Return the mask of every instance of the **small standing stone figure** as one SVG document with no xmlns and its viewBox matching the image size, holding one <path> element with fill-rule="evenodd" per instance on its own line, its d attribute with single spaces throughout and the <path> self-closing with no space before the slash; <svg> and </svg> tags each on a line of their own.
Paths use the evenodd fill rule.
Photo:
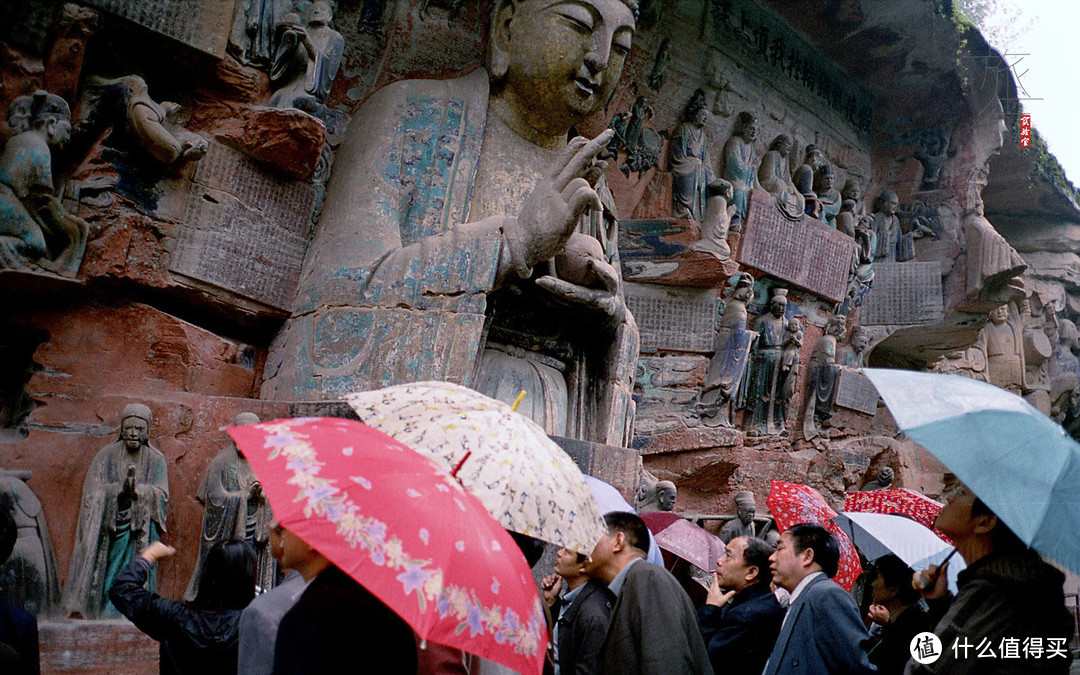
<svg viewBox="0 0 1080 675">
<path fill-rule="evenodd" d="M 788 155 L 792 149 L 792 141 L 787 135 L 781 134 L 774 139 L 768 151 L 763 157 L 758 172 L 758 181 L 761 187 L 774 197 L 777 208 L 786 219 L 797 221 L 803 217 L 805 210 L 805 200 L 792 181 L 789 168 Z"/>
<path fill-rule="evenodd" d="M 682 123 L 677 126 L 672 136 L 670 146 L 669 168 L 673 176 L 673 217 L 686 218 L 701 222 L 705 214 L 706 187 L 713 179 L 708 150 L 708 138 L 705 127 L 710 119 L 704 93 L 700 88 L 694 93 L 685 110 Z"/>
<path fill-rule="evenodd" d="M 892 468 L 888 466 L 882 466 L 879 470 L 875 479 L 868 482 L 861 486 L 860 491 L 874 491 L 891 489 L 894 479 L 894 472 Z"/>
<path fill-rule="evenodd" d="M 714 343 L 714 354 L 710 360 L 698 401 L 698 410 L 703 423 L 708 426 L 732 426 L 732 408 L 736 406 L 739 399 L 751 347 L 757 334 L 747 329 L 747 304 L 753 293 L 753 277 L 747 273 L 739 273 L 733 278 L 734 288 L 721 316 Z"/>
<path fill-rule="evenodd" d="M 301 24 L 298 16 L 293 13 L 286 14 L 276 28 L 276 49 L 270 74 L 273 91 L 268 104 L 274 108 L 296 108 L 322 118 L 331 86 L 341 63 L 344 47 L 344 38 L 330 26 L 333 16 L 329 3 L 319 0 L 311 4 L 306 27 Z"/>
<path fill-rule="evenodd" d="M 733 134 L 724 147 L 723 169 L 722 177 L 730 182 L 733 187 L 733 202 L 737 208 L 732 217 L 732 230 L 740 233 L 747 214 L 750 193 L 757 185 L 758 162 L 754 145 L 757 139 L 758 130 L 756 117 L 751 112 L 743 111 L 737 117 Z"/>
<path fill-rule="evenodd" d="M 769 433 L 786 433 L 777 413 L 781 383 L 780 372 L 787 326 L 785 315 L 787 304 L 787 289 L 775 288 L 770 304 L 770 312 L 755 319 L 752 325 L 753 331 L 758 334 L 753 353 L 748 380 L 749 388 L 746 405 L 751 410 L 748 435 L 759 435 Z"/>
<path fill-rule="evenodd" d="M 836 219 L 841 209 L 842 203 L 840 192 L 835 189 L 835 168 L 830 164 L 825 164 L 816 171 L 814 177 L 814 191 L 821 208 L 820 219 L 827 225 L 834 228 L 838 227 Z"/>
<path fill-rule="evenodd" d="M 987 370 L 990 383 L 1020 395 L 1026 392 L 1023 330 L 1022 317 L 1015 309 L 1012 303 L 1006 303 L 989 312 L 989 320 L 981 331 L 978 343 L 986 354 Z"/>
<path fill-rule="evenodd" d="M 121 431 L 117 440 L 103 447 L 92 460 L 84 482 L 82 500 L 73 551 L 62 603 L 66 615 L 92 619 L 103 617 L 118 617 L 119 613 L 108 598 L 108 591 L 117 575 L 135 554 L 159 539 L 165 530 L 168 504 L 167 463 L 161 452 L 148 443 L 152 417 L 149 407 L 141 404 L 128 404 L 121 415 Z M 156 573 L 151 572 L 147 588 L 156 589 Z"/>
<path fill-rule="evenodd" d="M 815 346 L 808 369 L 809 377 L 808 399 L 804 421 L 804 435 L 809 441 L 818 435 L 821 428 L 828 427 L 833 411 L 833 406 L 840 367 L 836 363 L 837 341 L 846 333 L 846 316 L 839 313 L 830 319 L 824 333 Z"/>
<path fill-rule="evenodd" d="M 275 585 L 274 565 L 268 543 L 272 513 L 260 484 L 246 459 L 231 440 L 227 447 L 212 460 L 196 497 L 204 508 L 198 561 L 184 599 L 191 602 L 195 598 L 207 554 L 215 543 L 233 540 L 244 540 L 253 547 L 257 557 L 256 583 L 260 588 L 269 589 Z M 232 427 L 259 423 L 259 418 L 254 413 L 239 413 L 233 421 Z"/>
<path fill-rule="evenodd" d="M 781 360 L 779 396 L 777 411 L 779 426 L 786 427 L 787 411 L 789 405 L 794 396 L 798 379 L 800 354 L 803 341 L 803 330 L 802 325 L 796 318 L 791 318 L 788 322 Z"/>
<path fill-rule="evenodd" d="M 870 342 L 870 337 L 864 327 L 860 326 L 856 326 L 853 330 L 850 342 L 838 348 L 836 358 L 836 364 L 853 369 L 861 369 L 864 364 L 864 354 Z"/>
<path fill-rule="evenodd" d="M 754 523 L 756 508 L 754 494 L 749 491 L 738 491 L 734 498 L 738 516 L 724 524 L 719 533 L 719 537 L 726 544 L 738 537 L 756 537 Z"/>
<path fill-rule="evenodd" d="M 54 610 L 60 599 L 60 586 L 58 581 L 52 543 L 42 504 L 27 483 L 31 476 L 31 471 L 12 471 L 0 469 L 0 508 L 10 509 L 17 529 L 17 537 L 10 557 L 0 565 L 0 599 L 35 615 L 48 615 Z"/>
<path fill-rule="evenodd" d="M 873 215 L 873 227 L 877 242 L 877 247 L 874 257 L 874 261 L 893 262 L 903 262 L 915 258 L 913 238 L 911 234 L 903 232 L 897 212 L 899 202 L 897 194 L 891 190 L 884 190 L 875 201 L 875 209 Z"/>
<path fill-rule="evenodd" d="M 51 149 L 63 147 L 71 137 L 70 108 L 63 99 L 40 89 L 31 96 L 17 97 L 8 109 L 8 123 L 14 135 L 9 139 L 0 158 L 0 268 L 36 267 L 65 276 L 74 277 L 78 272 L 86 247 L 88 227 L 84 221 L 67 213 L 54 193 Z"/>
<path fill-rule="evenodd" d="M 721 262 L 731 259 L 731 251 L 727 238 L 731 223 L 736 207 L 731 202 L 733 198 L 733 189 L 730 183 L 722 178 L 709 183 L 706 189 L 708 197 L 706 203 L 704 220 L 701 225 L 700 238 L 690 246 L 691 250 L 699 251 L 711 254 Z"/>
</svg>

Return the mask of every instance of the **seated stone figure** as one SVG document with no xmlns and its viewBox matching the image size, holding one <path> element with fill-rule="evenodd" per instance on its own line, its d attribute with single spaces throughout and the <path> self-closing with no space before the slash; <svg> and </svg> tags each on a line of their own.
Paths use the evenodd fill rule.
<svg viewBox="0 0 1080 675">
<path fill-rule="evenodd" d="M 51 148 L 61 148 L 69 140 L 71 131 L 69 106 L 62 98 L 39 90 L 32 95 L 16 98 L 9 107 L 8 121 L 13 133 L 0 157 L 0 268 L 38 268 L 66 276 L 76 276 L 85 251 L 88 229 L 84 221 L 67 213 L 54 193 Z"/>
<path fill-rule="evenodd" d="M 148 443 L 152 416 L 149 408 L 141 404 L 128 404 L 121 415 L 121 430 L 117 440 L 103 447 L 94 457 L 85 477 L 74 546 L 62 603 L 66 616 L 78 615 L 86 619 L 120 616 L 106 595 L 113 581 L 134 555 L 156 541 L 165 530 L 168 501 L 167 464 L 161 452 Z M 148 586 L 152 590 L 156 588 L 156 573 L 151 573 Z"/>
<path fill-rule="evenodd" d="M 621 0 L 591 0 L 554 4 L 539 0 L 499 1 L 492 15 L 487 67 L 453 80 L 413 80 L 394 83 L 375 93 L 356 114 L 336 158 L 321 217 L 308 250 L 292 317 L 272 344 L 262 393 L 265 398 L 284 400 L 332 399 L 348 392 L 425 379 L 457 381 L 512 402 L 522 388 L 528 392 L 521 409 L 551 433 L 617 445 L 626 444 L 633 410 L 630 385 L 637 356 L 637 332 L 622 300 L 617 247 L 617 226 L 596 187 L 604 168 L 593 160 L 612 136 L 608 130 L 595 139 L 566 140 L 568 129 L 605 105 L 614 90 L 635 29 L 634 8 Z M 596 283 L 586 286 L 553 276 L 548 261 L 561 254 L 587 258 Z M 597 257 L 589 237 L 600 242 L 604 257 Z"/>
<path fill-rule="evenodd" d="M 329 3 L 319 0 L 310 5 L 307 24 L 303 26 L 295 13 L 286 13 L 275 28 L 276 48 L 270 72 L 271 82 L 274 90 L 268 105 L 275 108 L 295 108 L 322 117 L 328 95 L 342 60 L 344 45 L 344 38 L 330 26 L 333 16 Z"/>
<path fill-rule="evenodd" d="M 774 139 L 769 149 L 762 158 L 758 173 L 758 181 L 761 187 L 773 195 L 777 207 L 783 216 L 791 220 L 799 220 L 803 217 L 805 209 L 805 198 L 797 189 L 791 178 L 787 156 L 792 150 L 792 141 L 788 136 L 781 134 Z"/>
</svg>

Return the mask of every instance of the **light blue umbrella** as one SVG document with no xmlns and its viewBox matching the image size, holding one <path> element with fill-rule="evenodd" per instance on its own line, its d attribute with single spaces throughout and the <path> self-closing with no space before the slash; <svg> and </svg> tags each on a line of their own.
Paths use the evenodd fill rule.
<svg viewBox="0 0 1080 675">
<path fill-rule="evenodd" d="M 924 447 L 961 480 L 1025 543 L 1074 571 L 1080 573 L 1080 446 L 1057 424 L 1016 395 L 992 385 L 960 376 L 910 371 L 866 368 L 862 371 L 874 383 L 901 430 Z"/>
<path fill-rule="evenodd" d="M 635 509 L 627 502 L 616 488 L 608 483 L 585 473 L 584 477 L 598 504 L 603 515 L 612 512 L 625 512 L 638 513 Z M 647 561 L 663 566 L 662 555 L 654 537 L 650 535 L 650 543 Z"/>
</svg>

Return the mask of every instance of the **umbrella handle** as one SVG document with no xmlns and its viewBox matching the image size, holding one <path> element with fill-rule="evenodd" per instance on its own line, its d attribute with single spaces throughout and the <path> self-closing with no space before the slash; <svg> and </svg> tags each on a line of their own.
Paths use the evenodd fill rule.
<svg viewBox="0 0 1080 675">
<path fill-rule="evenodd" d="M 458 472 L 464 463 L 469 457 L 473 453 L 469 449 L 464 456 L 457 464 L 450 473 L 452 477 L 456 478 Z"/>
</svg>

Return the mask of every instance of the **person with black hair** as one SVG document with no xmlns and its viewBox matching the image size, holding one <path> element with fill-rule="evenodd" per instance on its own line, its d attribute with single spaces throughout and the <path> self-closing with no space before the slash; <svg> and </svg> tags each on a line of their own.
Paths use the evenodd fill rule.
<svg viewBox="0 0 1080 675">
<path fill-rule="evenodd" d="M 740 536 L 730 540 L 724 553 L 717 561 L 717 566 L 705 605 L 698 612 L 701 633 L 715 672 L 735 675 L 741 673 L 757 675 L 761 673 L 776 640 L 785 613 L 771 590 L 772 575 L 769 560 L 774 548 L 760 538 Z"/>
<path fill-rule="evenodd" d="M 175 555 L 176 549 L 161 542 L 155 542 L 135 556 L 119 574 L 109 590 L 109 599 L 117 609 L 143 632 L 160 643 L 160 673 L 171 675 L 193 674 L 198 675 L 236 674 L 237 666 L 240 615 L 255 595 L 256 558 L 252 548 L 243 541 L 226 541 L 215 544 L 208 552 L 195 600 L 188 604 L 164 598 L 143 588 L 154 562 Z"/>
<path fill-rule="evenodd" d="M 39 673 L 39 650 L 37 618 L 33 615 L 0 599 L 0 672 L 16 675 Z M 7 560 L 13 551 L 17 538 L 17 527 L 13 513 L 14 505 L 9 495 L 3 493 L 0 497 L 0 566 Z"/>
<path fill-rule="evenodd" d="M 605 583 L 588 575 L 585 570 L 588 556 L 561 547 L 557 553 L 553 574 L 543 580 L 542 586 L 545 600 L 550 605 L 554 623 L 553 636 L 556 675 L 582 675 L 599 672 L 600 651 L 610 620 L 614 599 Z M 566 592 L 560 595 L 560 588 L 565 584 Z"/>
<path fill-rule="evenodd" d="M 665 568 L 644 561 L 651 536 L 643 520 L 635 514 L 627 512 L 612 512 L 604 516 L 608 530 L 596 545 L 586 566 L 588 574 L 606 583 L 616 598 L 611 621 L 601 648 L 599 672 L 630 675 L 682 673 L 708 675 L 712 670 L 700 633 L 693 604 L 677 580 Z"/>
<path fill-rule="evenodd" d="M 933 565 L 915 575 L 912 582 L 927 601 L 934 632 L 942 642 L 942 654 L 935 662 L 924 664 L 909 660 L 905 674 L 941 673 L 964 675 L 989 672 L 1030 675 L 1069 672 L 1070 659 L 1068 645 L 1076 625 L 1065 607 L 1063 591 L 1064 575 L 1043 561 L 1038 554 L 1027 546 L 979 499 L 961 482 L 952 490 L 935 522 L 935 527 L 952 540 L 968 567 L 958 574 L 958 594 L 953 598 L 947 587 L 947 562 L 942 566 Z M 980 643 L 985 639 L 994 657 L 978 657 Z M 1016 646 L 1015 652 L 1002 659 L 1007 641 Z M 1056 657 L 1049 657 L 1057 645 Z"/>
<path fill-rule="evenodd" d="M 879 639 L 868 651 L 870 662 L 876 665 L 882 675 L 901 675 L 910 656 L 910 643 L 917 634 L 930 630 L 930 624 L 925 612 L 918 603 L 919 595 L 910 582 L 914 572 L 895 554 L 886 554 L 875 561 L 876 575 L 871 583 L 872 599 L 868 614 L 868 619 L 882 628 Z"/>
<path fill-rule="evenodd" d="M 850 594 L 830 579 L 837 573 L 840 556 L 839 545 L 831 533 L 819 524 L 796 524 L 782 533 L 778 546 L 770 558 L 774 582 L 791 594 L 789 609 L 784 618 L 779 634 L 762 675 L 775 675 L 779 673 L 811 673 L 824 675 L 874 673 L 877 669 L 870 664 L 863 645 L 869 638 L 858 608 Z"/>
</svg>

